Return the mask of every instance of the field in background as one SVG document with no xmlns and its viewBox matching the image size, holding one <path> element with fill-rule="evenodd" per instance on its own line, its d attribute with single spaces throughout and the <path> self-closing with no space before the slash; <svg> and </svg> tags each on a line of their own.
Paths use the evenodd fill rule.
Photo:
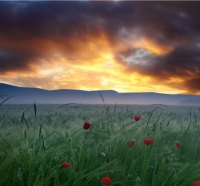
<svg viewBox="0 0 200 186">
<path fill-rule="evenodd" d="M 172 106 L 168 107 L 160 105 L 145 106 L 115 105 L 110 106 L 104 105 L 66 105 L 59 108 L 59 105 L 0 105 L 0 185 L 13 186 L 51 186 L 55 185 L 64 186 L 101 186 L 101 177 L 110 176 L 114 186 L 192 186 L 193 180 L 200 180 L 200 112 L 199 107 L 180 107 Z M 92 130 L 84 130 L 83 125 L 84 121 L 88 121 L 92 123 Z M 145 145 L 142 141 L 146 138 L 151 138 L 155 141 L 153 145 Z M 71 162 L 73 166 L 66 168 L 59 168 L 63 161 Z M 143 117 L 140 121 L 130 124 L 134 119 L 134 114 L 139 114 Z M 136 146 L 131 148 L 126 144 L 132 139 L 136 139 Z M 176 148 L 175 143 L 177 140 L 182 144 L 181 148 Z"/>
</svg>

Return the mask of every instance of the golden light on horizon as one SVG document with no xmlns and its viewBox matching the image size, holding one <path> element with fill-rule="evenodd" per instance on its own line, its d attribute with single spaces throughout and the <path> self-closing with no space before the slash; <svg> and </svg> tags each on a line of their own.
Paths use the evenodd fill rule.
<svg viewBox="0 0 200 186">
<path fill-rule="evenodd" d="M 118 52 L 127 47 L 127 43 L 116 43 L 115 48 L 110 44 L 108 39 L 103 33 L 98 37 L 88 37 L 83 44 L 83 42 L 78 42 L 74 43 L 77 50 L 70 55 L 64 52 L 65 50 L 65 44 L 61 46 L 57 46 L 55 42 L 51 44 L 46 57 L 36 59 L 30 63 L 30 68 L 33 70 L 26 72 L 27 71 L 17 72 L 13 71 L 5 73 L 5 76 L 1 76 L 1 81 L 7 83 L 23 86 L 29 86 L 47 89 L 70 89 L 93 90 L 115 90 L 119 92 L 147 92 L 174 93 L 184 93 L 184 91 L 178 88 L 170 86 L 170 83 L 182 82 L 181 78 L 171 78 L 170 82 L 163 84 L 155 79 L 154 77 L 140 73 L 137 69 L 133 70 L 127 71 L 128 65 L 118 62 L 115 57 L 115 53 Z M 130 40 L 130 44 L 132 48 L 142 48 L 157 56 L 162 55 L 166 55 L 173 51 L 173 47 L 163 45 L 145 37 L 143 37 L 134 42 Z M 57 52 L 52 52 L 54 48 Z"/>
</svg>

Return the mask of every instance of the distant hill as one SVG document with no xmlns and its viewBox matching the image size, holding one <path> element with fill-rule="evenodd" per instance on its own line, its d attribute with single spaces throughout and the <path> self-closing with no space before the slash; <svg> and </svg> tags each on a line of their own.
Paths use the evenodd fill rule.
<svg viewBox="0 0 200 186">
<path fill-rule="evenodd" d="M 102 104 L 102 99 L 98 91 L 93 91 L 71 90 L 67 89 L 57 90 L 46 90 L 37 88 L 19 87 L 6 84 L 0 83 L 0 95 L 5 94 L 13 97 L 5 103 L 16 104 L 30 104 L 34 103 L 45 104 L 59 104 L 72 103 L 93 104 Z M 152 93 L 119 93 L 115 91 L 111 90 L 100 90 L 101 93 L 106 104 L 116 104 L 114 103 L 121 104 L 155 104 L 178 105 L 200 105 L 200 96 L 194 95 L 183 95 L 179 94 L 173 95 L 168 94 Z"/>
</svg>

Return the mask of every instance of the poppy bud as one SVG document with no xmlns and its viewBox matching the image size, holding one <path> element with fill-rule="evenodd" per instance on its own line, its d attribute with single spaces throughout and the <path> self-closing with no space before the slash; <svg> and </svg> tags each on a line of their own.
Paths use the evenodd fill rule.
<svg viewBox="0 0 200 186">
<path fill-rule="evenodd" d="M 128 147 L 134 147 L 136 144 L 136 140 L 134 139 L 130 140 L 128 143 Z"/>
<path fill-rule="evenodd" d="M 141 115 L 135 115 L 134 117 L 135 121 L 139 121 L 141 119 Z"/>
<path fill-rule="evenodd" d="M 178 148 L 179 148 L 183 145 L 181 143 L 177 141 L 175 144 L 177 149 Z"/>
<path fill-rule="evenodd" d="M 67 168 L 72 166 L 73 165 L 69 162 L 63 162 L 61 166 L 63 168 Z"/>
<path fill-rule="evenodd" d="M 105 185 L 112 185 L 112 181 L 110 177 L 106 176 L 107 177 L 103 177 L 101 180 L 101 183 Z"/>
<path fill-rule="evenodd" d="M 90 122 L 84 122 L 83 127 L 83 129 L 87 129 L 86 130 L 90 128 L 92 125 Z"/>
<path fill-rule="evenodd" d="M 154 143 L 154 140 L 152 139 L 144 139 L 144 144 L 149 145 Z"/>
<path fill-rule="evenodd" d="M 200 186 L 200 181 L 194 181 L 193 184 L 193 186 Z"/>
</svg>

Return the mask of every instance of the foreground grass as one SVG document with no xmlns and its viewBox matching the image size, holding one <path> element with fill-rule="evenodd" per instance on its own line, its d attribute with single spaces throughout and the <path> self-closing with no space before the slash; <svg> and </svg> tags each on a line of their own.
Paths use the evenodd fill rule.
<svg viewBox="0 0 200 186">
<path fill-rule="evenodd" d="M 2 105 L 0 108 L 0 185 L 15 186 L 52 186 L 56 184 L 62 186 L 66 185 L 71 186 L 97 186 L 101 185 L 100 181 L 103 176 L 110 176 L 114 186 L 190 186 L 194 180 L 200 180 L 200 148 L 199 144 L 200 136 L 200 113 L 199 108 L 154 106 L 124 106 L 120 105 L 114 106 L 82 105 L 67 105 L 63 107 L 46 105 Z M 89 121 L 93 124 L 91 130 L 84 130 L 82 127 L 84 121 Z M 140 121 L 127 125 L 128 123 L 132 122 L 134 114 L 141 114 L 142 118 Z M 151 138 L 155 141 L 153 145 L 145 145 L 142 140 L 146 138 Z M 72 166 L 65 169 L 59 168 L 63 161 L 71 162 Z M 127 146 L 128 141 L 135 138 L 137 145 L 131 148 Z M 182 144 L 181 148 L 176 148 L 175 143 L 177 140 Z"/>
</svg>

